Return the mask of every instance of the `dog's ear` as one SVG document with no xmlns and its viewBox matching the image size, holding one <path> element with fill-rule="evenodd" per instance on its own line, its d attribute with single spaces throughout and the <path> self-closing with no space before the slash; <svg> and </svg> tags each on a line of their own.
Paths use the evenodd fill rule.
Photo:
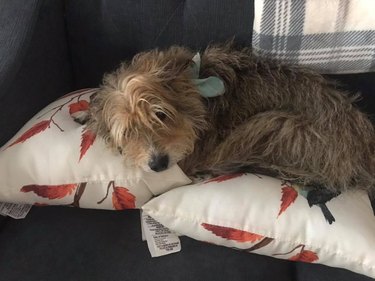
<svg viewBox="0 0 375 281">
<path fill-rule="evenodd" d="M 166 79 L 180 76 L 186 72 L 190 77 L 190 73 L 193 65 L 192 59 L 193 55 L 191 51 L 185 48 L 176 46 L 173 46 L 168 49 L 160 52 L 161 58 L 159 62 L 159 66 L 164 70 L 160 73 L 165 76 L 164 78 Z"/>
<path fill-rule="evenodd" d="M 175 70 L 178 75 L 179 75 L 184 72 L 192 72 L 192 70 L 194 66 L 194 62 L 190 59 L 185 59 L 185 60 L 181 62 L 181 64 L 177 66 Z"/>
</svg>

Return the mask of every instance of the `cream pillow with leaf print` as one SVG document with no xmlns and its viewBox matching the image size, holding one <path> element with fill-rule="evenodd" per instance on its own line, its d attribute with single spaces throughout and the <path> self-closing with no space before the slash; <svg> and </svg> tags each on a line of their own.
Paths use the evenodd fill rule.
<svg viewBox="0 0 375 281">
<path fill-rule="evenodd" d="M 287 182 L 261 175 L 245 174 L 237 174 L 228 176 L 223 176 L 198 184 L 178 188 L 167 192 L 153 199 L 144 205 L 143 209 L 146 213 L 165 226 L 176 232 L 202 241 L 233 248 L 243 251 L 295 261 L 324 264 L 330 266 L 343 268 L 375 278 L 375 218 L 368 195 L 361 191 L 344 193 L 323 204 L 310 206 L 306 196 L 306 191 Z"/>
<path fill-rule="evenodd" d="M 90 96 L 95 93 L 98 89 L 83 89 L 69 94 L 50 104 L 29 121 L 11 140 L 0 149 L 0 202 L 25 203 L 39 205 L 66 205 L 87 208 L 111 209 L 120 210 L 128 208 L 138 208 L 155 195 L 175 187 L 191 183 L 177 165 L 162 173 L 145 173 L 138 184 L 132 185 L 127 181 L 129 172 L 123 164 L 123 159 L 106 148 L 104 142 L 73 120 L 88 110 Z"/>
</svg>

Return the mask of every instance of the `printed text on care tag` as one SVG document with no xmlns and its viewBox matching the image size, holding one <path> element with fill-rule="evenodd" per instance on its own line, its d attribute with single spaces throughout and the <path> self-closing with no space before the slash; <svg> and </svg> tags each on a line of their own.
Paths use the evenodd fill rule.
<svg viewBox="0 0 375 281">
<path fill-rule="evenodd" d="M 15 219 L 22 219 L 26 217 L 32 206 L 33 205 L 25 204 L 20 204 L 6 203 L 0 202 L 0 215 L 7 216 L 9 216 Z"/>
<path fill-rule="evenodd" d="M 164 226 L 145 213 L 141 212 L 141 224 L 143 231 L 144 236 L 147 242 L 148 246 L 150 252 L 152 257 L 157 257 L 173 253 L 179 252 L 181 249 L 181 244 L 178 235 L 174 233 Z"/>
</svg>

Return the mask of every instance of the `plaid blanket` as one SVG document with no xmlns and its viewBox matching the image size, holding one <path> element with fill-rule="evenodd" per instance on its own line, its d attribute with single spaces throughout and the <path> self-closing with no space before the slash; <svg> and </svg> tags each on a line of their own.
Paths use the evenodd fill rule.
<svg viewBox="0 0 375 281">
<path fill-rule="evenodd" d="M 322 73 L 350 73 L 375 71 L 375 0 L 255 0 L 255 11 L 253 37 L 253 51 L 259 55 L 287 63 L 303 65 L 314 69 Z"/>
</svg>

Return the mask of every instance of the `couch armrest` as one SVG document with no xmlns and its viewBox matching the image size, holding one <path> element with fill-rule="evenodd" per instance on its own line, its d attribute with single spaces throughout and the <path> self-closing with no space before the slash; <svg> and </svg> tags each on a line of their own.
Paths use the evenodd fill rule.
<svg viewBox="0 0 375 281">
<path fill-rule="evenodd" d="M 22 125 L 40 109 L 65 92 L 70 90 L 72 86 L 72 78 L 70 61 L 66 38 L 64 15 L 64 0 L 31 0 L 27 1 L 17 0 L 0 0 L 0 119 L 0 145 L 4 144 Z"/>
</svg>

